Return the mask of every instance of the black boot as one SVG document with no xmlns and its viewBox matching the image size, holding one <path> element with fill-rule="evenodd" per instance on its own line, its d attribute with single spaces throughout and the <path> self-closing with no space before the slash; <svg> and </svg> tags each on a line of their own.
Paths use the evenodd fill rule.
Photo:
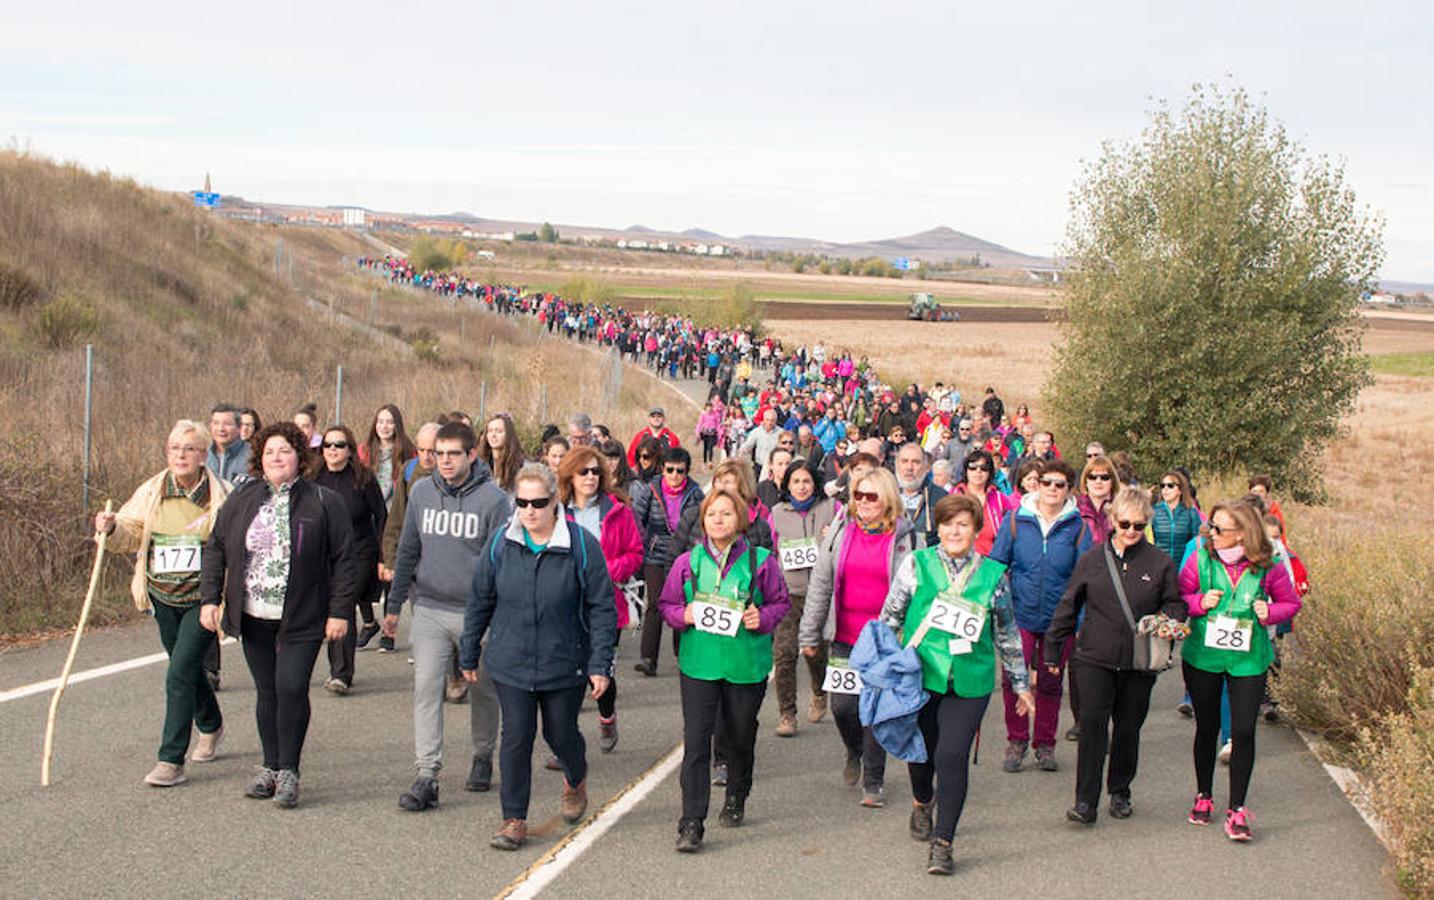
<svg viewBox="0 0 1434 900">
<path fill-rule="evenodd" d="M 684 819 L 679 822 L 679 831 L 676 846 L 677 853 L 693 853 L 701 849 L 705 829 L 700 819 Z"/>
<path fill-rule="evenodd" d="M 728 795 L 718 818 L 719 824 L 725 827 L 739 827 L 743 824 L 745 813 L 745 797 Z"/>
<path fill-rule="evenodd" d="M 437 806 L 439 801 L 437 780 L 430 777 L 418 777 L 407 792 L 400 796 L 399 806 L 408 811 L 421 811 Z"/>
</svg>

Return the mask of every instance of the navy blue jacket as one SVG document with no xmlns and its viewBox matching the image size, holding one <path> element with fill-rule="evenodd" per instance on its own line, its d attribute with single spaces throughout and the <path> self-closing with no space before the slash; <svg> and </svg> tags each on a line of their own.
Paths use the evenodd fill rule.
<svg viewBox="0 0 1434 900">
<path fill-rule="evenodd" d="M 490 677 L 496 682 L 530 691 L 559 690 L 583 683 L 589 675 L 611 676 L 617 627 L 614 591 L 598 539 L 568 521 L 560 508 L 556 527 L 545 549 L 536 554 L 528 548 L 516 512 L 505 529 L 495 535 L 477 561 L 460 644 L 460 667 L 466 671 L 477 670 L 481 651 Z"/>
<path fill-rule="evenodd" d="M 1008 513 L 998 529 L 989 558 L 1006 566 L 1018 627 L 1030 632 L 1043 633 L 1047 631 L 1077 561 L 1093 544 L 1073 501 L 1069 502 L 1047 535 L 1043 535 L 1034 507 L 1035 495 L 1030 495 L 1017 509 Z"/>
</svg>

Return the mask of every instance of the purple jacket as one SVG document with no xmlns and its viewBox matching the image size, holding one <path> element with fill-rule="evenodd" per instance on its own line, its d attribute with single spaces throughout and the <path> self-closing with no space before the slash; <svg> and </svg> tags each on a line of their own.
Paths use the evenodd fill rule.
<svg viewBox="0 0 1434 900">
<path fill-rule="evenodd" d="M 757 568 L 753 578 L 756 590 L 760 592 L 763 602 L 759 609 L 760 623 L 757 633 L 766 634 L 772 632 L 791 609 L 787 589 L 775 552 L 770 554 Z M 667 624 L 675 631 L 680 632 L 690 627 L 684 620 L 686 602 L 685 583 L 693 578 L 690 550 L 677 558 L 668 574 L 659 602 L 659 610 Z M 723 571 L 724 576 L 739 556 L 746 553 L 748 545 L 744 537 L 739 536 L 730 550 Z M 704 537 L 701 542 L 711 551 Z"/>
</svg>

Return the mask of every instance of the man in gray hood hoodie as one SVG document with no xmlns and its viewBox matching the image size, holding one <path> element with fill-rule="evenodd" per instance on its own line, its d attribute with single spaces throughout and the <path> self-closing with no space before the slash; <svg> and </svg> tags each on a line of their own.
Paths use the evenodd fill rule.
<svg viewBox="0 0 1434 900">
<path fill-rule="evenodd" d="M 511 515 L 508 497 L 496 484 L 487 465 L 477 458 L 477 438 L 472 428 L 458 421 L 443 425 L 435 439 L 436 471 L 415 482 L 410 493 L 387 602 L 383 633 L 394 636 L 403 603 L 413 594 L 413 614 L 410 634 L 414 667 L 414 730 L 416 782 L 399 800 L 401 808 L 419 812 L 438 804 L 437 776 L 443 762 L 443 704 L 447 677 L 458 649 L 477 559 Z M 480 670 L 480 678 L 470 696 L 473 758 L 466 789 L 485 792 L 491 786 L 492 758 L 498 733 L 499 711 L 495 690 L 485 670 Z"/>
</svg>

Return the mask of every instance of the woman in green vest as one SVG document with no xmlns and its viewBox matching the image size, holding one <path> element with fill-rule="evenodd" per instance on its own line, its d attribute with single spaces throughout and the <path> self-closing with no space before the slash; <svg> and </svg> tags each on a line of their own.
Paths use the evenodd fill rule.
<svg viewBox="0 0 1434 900">
<path fill-rule="evenodd" d="M 1224 821 L 1225 835 L 1233 841 L 1248 841 L 1252 836 L 1245 802 L 1254 763 L 1256 724 L 1274 651 L 1266 627 L 1290 621 L 1302 604 L 1285 566 L 1273 564 L 1273 550 L 1256 509 L 1243 502 L 1225 502 L 1212 507 L 1209 527 L 1182 565 L 1179 580 L 1181 594 L 1189 610 L 1191 631 L 1182 648 L 1183 672 L 1196 720 L 1194 755 L 1198 793 L 1187 820 L 1195 825 L 1209 825 L 1213 810 L 1213 773 L 1219 744 L 1221 692 L 1228 687 L 1232 748 L 1229 771 L 1230 797 Z"/>
<path fill-rule="evenodd" d="M 728 827 L 741 826 L 752 779 L 758 713 L 773 660 L 771 634 L 790 609 L 785 582 L 776 557 L 767 550 L 749 545 L 742 532 L 748 522 L 747 503 L 737 494 L 720 488 L 708 494 L 701 504 L 702 539 L 674 562 L 659 600 L 660 614 L 681 640 L 678 658 L 684 734 L 684 755 L 681 769 L 682 809 L 676 850 L 691 853 L 701 848 L 711 792 L 711 746 L 718 715 L 722 718 L 728 760 L 726 799 L 718 823 Z"/>
<path fill-rule="evenodd" d="M 934 508 L 939 544 L 913 553 L 901 562 L 880 615 L 909 644 L 914 642 L 922 665 L 923 685 L 931 696 L 917 719 L 927 748 L 928 762 L 908 765 L 914 801 L 909 830 L 913 840 L 929 841 L 928 874 L 953 875 L 952 840 L 966 799 L 970 750 L 996 684 L 996 654 L 1017 695 L 1017 710 L 1023 715 L 1033 714 L 1034 705 L 1013 606 L 1004 578 L 1006 567 L 975 552 L 973 544 L 983 522 L 982 502 L 968 494 L 944 496 Z"/>
</svg>

